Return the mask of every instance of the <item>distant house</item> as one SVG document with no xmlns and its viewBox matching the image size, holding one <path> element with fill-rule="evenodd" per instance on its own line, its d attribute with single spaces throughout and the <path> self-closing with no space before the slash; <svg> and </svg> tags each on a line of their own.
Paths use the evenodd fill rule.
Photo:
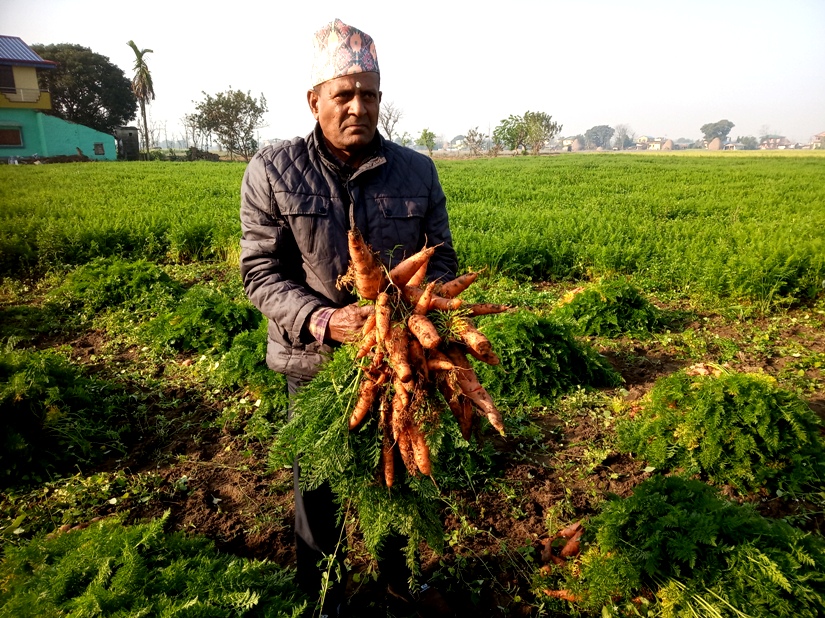
<svg viewBox="0 0 825 618">
<path fill-rule="evenodd" d="M 792 144 L 788 138 L 783 136 L 767 136 L 759 143 L 759 149 L 766 149 L 770 150 L 775 149 L 786 149 L 792 146 Z"/>
<path fill-rule="evenodd" d="M 669 141 L 666 137 L 639 136 L 635 142 L 637 150 L 648 150 L 655 151 L 662 150 L 665 143 Z"/>
<path fill-rule="evenodd" d="M 730 142 L 723 145 L 723 150 L 730 151 L 741 150 L 745 150 L 745 145 L 741 143 L 735 142 Z"/>
<path fill-rule="evenodd" d="M 43 113 L 52 108 L 50 93 L 39 88 L 37 71 L 42 70 L 52 70 L 56 68 L 56 63 L 43 59 L 19 38 L 11 36 L 0 36 L 0 158 L 30 157 L 36 154 L 41 157 L 52 157 L 62 155 L 76 155 L 81 152 L 90 159 L 113 160 L 117 157 L 115 138 L 111 135 Z"/>
<path fill-rule="evenodd" d="M 825 131 L 812 136 L 810 143 L 810 147 L 813 149 L 825 149 Z"/>
</svg>

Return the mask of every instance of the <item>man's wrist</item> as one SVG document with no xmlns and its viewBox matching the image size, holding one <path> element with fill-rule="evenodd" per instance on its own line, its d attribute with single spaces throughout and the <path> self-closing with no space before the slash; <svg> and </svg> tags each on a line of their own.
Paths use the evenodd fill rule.
<svg viewBox="0 0 825 618">
<path fill-rule="evenodd" d="M 313 312 L 310 317 L 308 328 L 311 334 L 318 342 L 322 343 L 326 340 L 328 325 L 332 314 L 335 310 L 335 308 L 329 307 L 322 307 Z"/>
</svg>

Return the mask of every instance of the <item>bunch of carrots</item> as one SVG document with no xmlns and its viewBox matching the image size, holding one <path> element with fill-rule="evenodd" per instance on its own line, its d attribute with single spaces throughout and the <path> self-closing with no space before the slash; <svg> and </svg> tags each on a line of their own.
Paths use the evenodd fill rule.
<svg viewBox="0 0 825 618">
<path fill-rule="evenodd" d="M 395 448 L 410 475 L 431 474 L 431 461 L 420 413 L 436 388 L 441 393 L 458 422 L 465 440 L 471 435 L 478 409 L 503 436 L 504 428 L 501 415 L 489 394 L 480 383 L 468 359 L 468 354 L 493 366 L 500 362 L 487 338 L 472 323 L 470 317 L 506 311 L 507 306 L 483 303 L 466 306 L 457 296 L 476 280 L 478 272 L 468 273 L 448 282 L 425 282 L 428 263 L 437 247 L 426 247 L 386 271 L 356 228 L 349 232 L 350 269 L 343 281 L 352 284 L 360 297 L 374 303 L 375 310 L 361 329 L 357 358 L 361 359 L 363 372 L 357 399 L 349 420 L 349 430 L 355 430 L 372 411 L 376 409 L 383 442 L 381 468 L 386 486 L 392 487 L 395 477 Z M 441 336 L 435 323 L 441 324 L 447 335 Z"/>
</svg>

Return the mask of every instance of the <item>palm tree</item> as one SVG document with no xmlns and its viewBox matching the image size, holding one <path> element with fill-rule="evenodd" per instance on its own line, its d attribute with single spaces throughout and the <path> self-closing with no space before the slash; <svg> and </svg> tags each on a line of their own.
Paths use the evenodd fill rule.
<svg viewBox="0 0 825 618">
<path fill-rule="evenodd" d="M 155 99 L 155 93 L 153 87 L 152 77 L 144 58 L 145 54 L 154 52 L 150 49 L 139 50 L 134 42 L 131 40 L 127 43 L 135 53 L 136 59 L 134 66 L 135 73 L 131 83 L 132 90 L 139 102 L 143 125 L 144 141 L 147 159 L 149 154 L 149 149 L 148 128 L 146 116 L 146 105 L 147 101 Z"/>
</svg>

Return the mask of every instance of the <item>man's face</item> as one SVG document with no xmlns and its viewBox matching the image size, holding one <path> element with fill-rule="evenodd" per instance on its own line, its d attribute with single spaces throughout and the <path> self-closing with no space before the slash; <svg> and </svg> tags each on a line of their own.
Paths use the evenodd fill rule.
<svg viewBox="0 0 825 618">
<path fill-rule="evenodd" d="M 323 83 L 308 92 L 308 102 L 313 115 L 319 123 L 325 137 L 335 154 L 345 160 L 368 145 L 374 137 L 378 122 L 381 93 L 379 89 L 379 74 L 372 72 L 368 72 L 339 77 Z"/>
</svg>

